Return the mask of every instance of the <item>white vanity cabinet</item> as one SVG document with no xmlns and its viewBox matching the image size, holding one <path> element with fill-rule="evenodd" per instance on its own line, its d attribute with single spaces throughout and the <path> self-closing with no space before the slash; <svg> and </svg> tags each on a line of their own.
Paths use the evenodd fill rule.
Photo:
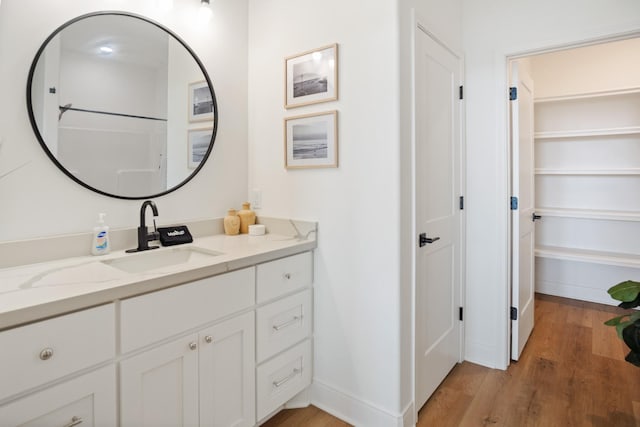
<svg viewBox="0 0 640 427">
<path fill-rule="evenodd" d="M 255 382 L 253 349 L 254 345 L 253 312 L 249 312 L 202 330 L 198 333 L 190 334 L 122 361 L 121 366 L 121 427 L 166 426 L 253 426 L 255 422 L 255 400 L 253 391 Z"/>
<path fill-rule="evenodd" d="M 312 354 L 311 345 L 312 323 L 312 256 L 310 252 L 301 254 L 262 264 L 257 266 L 257 294 L 258 302 L 265 302 L 256 309 L 256 352 L 258 365 L 256 371 L 257 417 L 259 421 L 271 414 L 300 392 L 310 385 L 312 377 Z"/>
<path fill-rule="evenodd" d="M 169 337 L 170 341 L 123 359 L 120 364 L 121 390 L 121 427 L 153 427 L 161 425 L 249 427 L 255 425 L 255 343 L 253 307 L 255 303 L 255 268 L 252 267 L 122 301 L 121 308 L 121 324 L 122 352 L 129 352 Z M 173 333 L 184 334 L 171 340 Z"/>
<path fill-rule="evenodd" d="M 304 252 L 124 299 L 0 332 L 0 426 L 52 426 L 139 427 L 176 426 L 251 427 L 257 425 L 310 385 L 312 376 L 312 252 Z"/>
<path fill-rule="evenodd" d="M 116 346 L 115 337 L 115 314 L 114 303 L 7 330 L 0 333 L 0 379 L 0 401 L 8 402 L 0 405 L 0 426 L 70 426 L 74 425 L 93 426 L 113 426 L 116 422 L 116 381 L 114 359 Z M 62 382 L 64 377 L 71 378 Z"/>
<path fill-rule="evenodd" d="M 39 391 L 0 407 L 0 425 L 5 426 L 36 427 L 50 426 L 69 427 L 75 426 L 88 427 L 111 427 L 117 425 L 116 408 L 116 383 L 115 368 L 113 364 L 89 373 Z"/>
</svg>

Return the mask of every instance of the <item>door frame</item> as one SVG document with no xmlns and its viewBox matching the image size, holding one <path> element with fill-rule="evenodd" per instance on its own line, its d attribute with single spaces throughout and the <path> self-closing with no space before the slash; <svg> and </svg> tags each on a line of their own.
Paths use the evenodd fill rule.
<svg viewBox="0 0 640 427">
<path fill-rule="evenodd" d="M 427 20 L 422 19 L 412 8 L 411 51 L 411 173 L 411 284 L 411 400 L 413 408 L 413 416 L 416 424 L 418 419 L 418 412 L 421 408 L 415 407 L 416 399 L 416 336 L 416 291 L 417 279 L 416 275 L 418 247 L 416 241 L 418 234 L 416 209 L 417 203 L 415 154 L 416 156 L 416 142 L 415 123 L 416 117 L 415 100 L 415 56 L 417 31 L 423 32 L 438 44 L 458 58 L 460 62 L 460 83 L 463 87 L 465 83 L 465 67 L 463 54 L 451 48 L 431 31 L 426 24 Z M 465 308 L 466 292 L 466 207 L 460 211 L 460 261 L 459 265 L 460 279 L 459 287 L 460 307 Z M 464 98 L 460 102 L 459 122 L 460 131 L 460 196 L 466 196 L 466 112 Z M 466 328 L 463 320 L 460 325 L 460 345 L 459 362 L 464 361 Z"/>
<path fill-rule="evenodd" d="M 502 83 L 500 87 L 504 96 L 503 110 L 505 139 L 506 143 L 505 164 L 506 192 L 505 205 L 513 193 L 511 181 L 511 175 L 513 171 L 512 158 L 511 120 L 509 120 L 510 108 L 508 95 L 511 84 L 510 76 L 512 63 L 518 60 L 538 55 L 568 50 L 595 45 L 635 38 L 640 38 L 640 31 L 633 31 L 624 33 L 609 35 L 578 41 L 552 45 L 543 45 L 513 52 L 499 53 L 496 59 L 504 72 L 501 76 Z M 502 318 L 503 346 L 502 362 L 499 367 L 507 368 L 511 362 L 511 342 L 512 322 L 510 318 L 510 311 L 512 295 L 512 286 L 511 282 L 513 262 L 519 262 L 513 258 L 511 220 L 511 210 L 507 207 L 507 219 L 504 223 L 506 227 L 506 257 L 505 261 L 506 269 L 504 296 L 506 302 Z M 535 257 L 533 268 L 535 268 Z"/>
</svg>

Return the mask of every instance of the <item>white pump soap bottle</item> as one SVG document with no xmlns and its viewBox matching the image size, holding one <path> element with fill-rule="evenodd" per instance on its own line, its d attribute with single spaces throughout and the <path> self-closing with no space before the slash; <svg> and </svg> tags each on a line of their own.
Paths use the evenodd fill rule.
<svg viewBox="0 0 640 427">
<path fill-rule="evenodd" d="M 110 252 L 109 231 L 109 227 L 104 224 L 105 213 L 99 213 L 98 217 L 98 221 L 97 225 L 93 229 L 93 241 L 91 251 L 92 255 L 102 255 L 106 254 Z"/>
</svg>

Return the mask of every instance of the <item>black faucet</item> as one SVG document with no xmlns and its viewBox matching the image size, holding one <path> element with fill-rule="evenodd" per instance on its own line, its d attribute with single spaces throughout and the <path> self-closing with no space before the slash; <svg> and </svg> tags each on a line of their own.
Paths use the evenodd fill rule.
<svg viewBox="0 0 640 427">
<path fill-rule="evenodd" d="M 143 251 L 158 248 L 158 246 L 149 246 L 148 241 L 158 240 L 159 236 L 156 227 L 154 218 L 154 232 L 148 233 L 145 220 L 146 208 L 151 207 L 154 217 L 158 216 L 158 211 L 154 201 L 148 200 L 142 203 L 140 214 L 140 225 L 137 230 L 138 238 L 138 247 L 133 249 L 125 250 L 128 253 Z"/>
</svg>

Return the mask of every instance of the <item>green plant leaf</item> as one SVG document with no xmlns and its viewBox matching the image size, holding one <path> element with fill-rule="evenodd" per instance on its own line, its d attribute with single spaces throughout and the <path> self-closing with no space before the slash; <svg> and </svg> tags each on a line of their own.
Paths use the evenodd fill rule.
<svg viewBox="0 0 640 427">
<path fill-rule="evenodd" d="M 618 306 L 622 308 L 627 309 L 634 308 L 640 306 L 640 294 L 638 294 L 638 296 L 632 301 L 625 301 L 621 302 Z"/>
<path fill-rule="evenodd" d="M 610 326 L 617 326 L 622 320 L 623 319 L 630 315 L 629 314 L 625 314 L 608 320 L 604 322 L 605 325 Z"/>
<path fill-rule="evenodd" d="M 639 320 L 640 320 L 640 311 L 636 311 L 636 312 L 625 314 L 608 320 L 604 322 L 605 325 L 610 326 L 615 326 L 617 334 L 620 339 L 623 339 L 623 330 L 628 326 Z"/>
<path fill-rule="evenodd" d="M 620 301 L 629 302 L 633 301 L 637 298 L 640 293 L 640 282 L 628 280 L 629 281 L 622 282 L 608 289 L 608 293 L 610 294 L 613 299 Z"/>
</svg>

